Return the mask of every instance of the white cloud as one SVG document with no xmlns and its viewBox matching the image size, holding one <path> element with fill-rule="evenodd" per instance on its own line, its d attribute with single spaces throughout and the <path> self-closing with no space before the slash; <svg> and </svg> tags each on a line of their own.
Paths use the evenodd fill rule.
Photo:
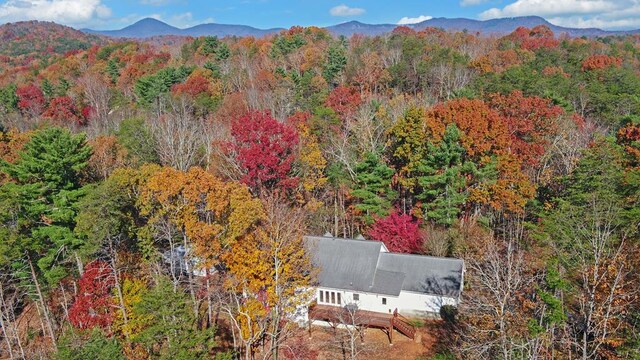
<svg viewBox="0 0 640 360">
<path fill-rule="evenodd" d="M 640 28 L 640 0 L 522 0 L 518 0 L 502 8 L 493 8 L 480 13 L 479 18 L 484 19 L 535 15 L 547 18 L 552 23 L 561 26 L 579 28 L 594 27 L 605 29 L 625 29 Z"/>
<path fill-rule="evenodd" d="M 460 3 L 460 5 L 464 7 L 468 6 L 472 6 L 479 5 L 488 1 L 490 0 L 461 0 Z"/>
<path fill-rule="evenodd" d="M 549 18 L 548 20 L 553 24 L 566 27 L 577 28 L 592 28 L 609 29 L 613 30 L 618 29 L 640 29 L 640 17 L 636 16 L 635 17 L 631 17 L 616 19 L 608 19 L 604 17 L 593 17 L 589 18 L 581 17 L 565 17 Z"/>
<path fill-rule="evenodd" d="M 404 25 L 420 23 L 424 21 L 432 19 L 434 17 L 430 16 L 421 15 L 417 17 L 404 17 L 400 19 L 397 23 L 397 25 Z"/>
<path fill-rule="evenodd" d="M 339 16 L 343 17 L 352 16 L 356 16 L 364 14 L 366 10 L 362 8 L 352 8 L 344 4 L 341 4 L 330 9 L 329 13 L 333 16 Z"/>
<path fill-rule="evenodd" d="M 201 24 L 209 23 L 213 23 L 214 19 L 210 17 L 203 20 L 194 19 L 192 12 L 186 12 L 186 13 L 174 15 L 168 20 L 166 22 L 173 26 L 180 28 L 185 28 L 190 27 Z M 163 21 L 162 18 L 157 19 Z"/>
<path fill-rule="evenodd" d="M 618 1 L 614 0 L 522 0 L 518 0 L 501 9 L 497 8 L 493 8 L 485 11 L 480 14 L 481 18 L 485 19 L 505 17 L 526 16 L 532 15 L 543 16 L 555 16 L 585 14 L 597 14 L 617 10 L 621 2 L 626 2 L 627 0 Z"/>
<path fill-rule="evenodd" d="M 177 2 L 177 0 L 141 0 L 140 3 L 144 5 L 160 6 L 164 6 L 169 4 Z"/>
<path fill-rule="evenodd" d="M 99 20 L 103 20 L 112 16 L 112 10 L 104 5 L 101 0 L 8 0 L 0 5 L 0 23 L 30 20 L 35 20 L 52 21 L 66 25 L 79 26 L 92 24 Z"/>
</svg>

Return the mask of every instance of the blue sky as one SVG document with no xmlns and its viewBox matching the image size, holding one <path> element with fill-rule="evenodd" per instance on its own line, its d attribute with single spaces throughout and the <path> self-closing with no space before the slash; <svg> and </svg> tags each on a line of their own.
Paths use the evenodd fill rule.
<svg viewBox="0 0 640 360">
<path fill-rule="evenodd" d="M 179 27 L 186 27 L 205 22 L 213 22 L 231 24 L 244 24 L 262 28 L 316 25 L 323 26 L 354 20 L 370 23 L 409 23 L 434 17 L 463 17 L 475 19 L 484 19 L 530 15 L 539 15 L 558 25 L 573 27 L 598 27 L 606 29 L 623 29 L 640 28 L 640 0 L 411 0 L 407 1 L 319 0 L 301 0 L 295 1 L 279 0 L 125 0 L 0 0 L 0 23 L 24 20 L 48 20 L 79 28 L 111 29 L 120 28 L 146 17 L 153 17 Z"/>
</svg>

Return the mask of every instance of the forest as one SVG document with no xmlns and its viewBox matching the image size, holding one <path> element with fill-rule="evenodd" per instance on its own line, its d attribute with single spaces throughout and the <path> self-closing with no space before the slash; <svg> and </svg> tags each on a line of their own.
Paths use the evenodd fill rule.
<svg viewBox="0 0 640 360">
<path fill-rule="evenodd" d="M 158 38 L 138 42 L 69 34 L 51 23 L 30 27 L 32 33 L 14 31 L 0 49 L 0 357 L 12 359 L 259 359 L 376 358 L 375 352 L 319 348 L 286 315 L 309 298 L 303 290 L 314 284 L 314 271 L 302 244 L 305 234 L 382 240 L 390 251 L 465 259 L 466 273 L 461 305 L 430 328 L 439 338 L 416 359 L 640 359 L 640 35 L 573 39 L 544 27 L 521 28 L 503 37 L 428 28 L 418 32 L 402 26 L 383 36 L 336 37 L 317 27 L 296 27 L 265 38 L 242 37 Z"/>
</svg>

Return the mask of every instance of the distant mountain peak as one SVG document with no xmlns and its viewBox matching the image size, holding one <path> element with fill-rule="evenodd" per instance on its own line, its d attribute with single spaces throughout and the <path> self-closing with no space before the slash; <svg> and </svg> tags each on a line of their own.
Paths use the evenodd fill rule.
<svg viewBox="0 0 640 360">
<path fill-rule="evenodd" d="M 137 24 L 144 23 L 157 23 L 167 25 L 167 24 L 162 21 L 152 17 L 147 17 L 142 19 L 136 22 Z"/>
<path fill-rule="evenodd" d="M 353 21 L 349 21 L 341 24 L 342 25 L 368 25 L 361 22 L 356 20 L 351 20 Z"/>
<path fill-rule="evenodd" d="M 462 18 L 434 18 L 415 24 L 405 25 L 419 31 L 428 27 L 434 27 L 441 28 L 447 31 L 460 31 L 464 30 L 489 35 L 504 35 L 512 32 L 520 26 L 533 27 L 544 24 L 557 34 L 566 34 L 570 36 L 586 36 L 590 37 L 623 34 L 640 33 L 640 31 L 606 31 L 599 29 L 579 29 L 556 26 L 539 16 L 525 16 L 484 20 L 478 20 Z M 146 38 L 165 35 L 186 36 L 202 36 L 213 35 L 221 37 L 228 36 L 250 36 L 259 37 L 276 33 L 284 29 L 260 29 L 245 25 L 207 24 L 202 24 L 183 29 L 179 29 L 154 18 L 146 18 L 119 30 L 102 31 L 90 30 L 82 30 L 86 32 L 114 37 L 133 38 Z M 355 20 L 324 28 L 335 35 L 341 35 L 350 36 L 356 34 L 374 36 L 390 32 L 398 25 L 392 24 L 368 24 Z"/>
</svg>

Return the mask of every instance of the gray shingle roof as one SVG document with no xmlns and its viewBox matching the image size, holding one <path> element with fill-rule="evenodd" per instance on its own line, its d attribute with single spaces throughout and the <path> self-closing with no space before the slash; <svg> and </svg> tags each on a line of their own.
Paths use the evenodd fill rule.
<svg viewBox="0 0 640 360">
<path fill-rule="evenodd" d="M 378 265 L 378 269 L 403 273 L 405 274 L 402 290 L 420 293 L 424 293 L 442 295 L 453 297 L 458 297 L 461 286 L 463 266 L 463 261 L 459 259 L 390 253 L 382 253 L 379 258 Z"/>
<path fill-rule="evenodd" d="M 324 236 L 322 237 L 305 237 L 305 244 L 315 266 L 319 268 L 318 282 L 320 286 L 324 287 L 397 296 L 403 291 L 455 297 L 459 296 L 462 280 L 464 263 L 460 259 L 389 253 L 381 242 L 355 239 L 346 239 Z"/>
<path fill-rule="evenodd" d="M 320 270 L 318 281 L 322 286 L 340 289 L 349 289 L 357 291 L 363 291 L 371 286 L 373 282 L 379 254 L 383 243 L 362 240 L 348 239 L 341 239 L 329 237 L 305 237 L 305 244 L 311 256 L 311 260 Z"/>
</svg>

